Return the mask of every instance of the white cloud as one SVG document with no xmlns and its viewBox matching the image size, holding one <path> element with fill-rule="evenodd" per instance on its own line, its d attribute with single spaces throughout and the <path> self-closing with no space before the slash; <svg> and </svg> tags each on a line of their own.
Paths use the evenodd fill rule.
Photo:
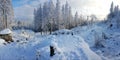
<svg viewBox="0 0 120 60">
<path fill-rule="evenodd" d="M 24 5 L 20 7 L 17 7 L 13 10 L 15 10 L 15 17 L 24 18 L 34 19 L 33 18 L 33 14 L 34 8 L 29 5 Z"/>
<path fill-rule="evenodd" d="M 82 14 L 87 15 L 94 14 L 98 16 L 103 18 L 104 16 L 105 18 L 105 14 L 106 16 L 109 12 L 110 5 L 112 1 L 115 3 L 116 6 L 118 4 L 119 6 L 120 0 L 68 0 L 69 3 L 72 8 L 74 14 L 75 11 L 78 11 L 80 15 L 82 12 Z M 24 4 L 23 6 L 15 8 L 15 14 L 17 17 L 21 17 L 19 16 L 24 17 L 32 18 L 33 20 L 33 10 L 37 5 L 38 7 L 39 3 L 42 3 L 48 0 L 22 0 Z M 62 4 L 65 4 L 66 0 L 60 0 Z M 25 4 L 28 2 L 29 2 L 29 4 Z M 52 0 L 55 1 L 57 0 Z"/>
<path fill-rule="evenodd" d="M 89 15 L 94 14 L 98 16 L 100 18 L 104 18 L 109 12 L 110 6 L 112 1 L 113 1 L 115 5 L 120 5 L 119 2 L 120 4 L 120 0 L 75 0 L 77 1 L 73 0 L 68 0 L 73 9 L 73 12 L 78 11 L 80 13 L 84 12 L 83 13 L 83 14 L 87 15 L 85 14 Z M 65 0 L 63 0 L 63 1 L 64 1 Z"/>
</svg>

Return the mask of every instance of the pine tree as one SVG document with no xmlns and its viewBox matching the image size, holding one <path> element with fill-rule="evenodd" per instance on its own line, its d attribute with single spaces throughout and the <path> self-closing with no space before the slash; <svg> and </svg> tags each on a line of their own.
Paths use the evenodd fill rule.
<svg viewBox="0 0 120 60">
<path fill-rule="evenodd" d="M 34 18 L 35 20 L 34 19 L 35 28 L 36 32 L 38 32 L 42 31 L 42 7 L 40 3 L 40 7 L 36 10 L 34 10 Z"/>
<path fill-rule="evenodd" d="M 114 11 L 113 12 L 115 16 L 118 16 L 119 14 L 119 6 L 118 5 L 114 7 Z"/>
<path fill-rule="evenodd" d="M 52 0 L 50 0 L 49 3 L 48 7 L 49 5 L 48 9 L 49 7 L 48 11 L 49 9 L 48 18 L 48 26 L 50 33 L 50 35 L 53 29 L 53 23 L 54 25 L 53 20 L 55 19 L 54 15 L 55 7 Z"/>
<path fill-rule="evenodd" d="M 61 12 L 62 10 L 62 23 L 61 21 L 62 25 L 62 27 L 63 25 L 65 29 L 66 28 L 65 19 L 66 15 L 65 17 L 65 6 L 63 4 L 62 8 Z"/>
<path fill-rule="evenodd" d="M 112 1 L 110 8 L 110 15 L 109 13 L 108 18 L 113 18 L 114 16 L 114 5 Z"/>
<path fill-rule="evenodd" d="M 58 29 L 62 28 L 60 27 L 61 23 L 61 11 L 60 2 L 61 1 L 57 0 L 55 11 L 55 18 L 57 22 L 57 28 L 58 26 L 57 30 Z"/>
<path fill-rule="evenodd" d="M 113 1 L 111 4 L 110 13 L 113 13 L 114 11 L 114 6 Z"/>
<path fill-rule="evenodd" d="M 75 21 L 74 26 L 76 26 L 78 25 L 77 21 L 78 23 L 78 12 L 76 12 L 74 18 L 74 23 Z"/>
<path fill-rule="evenodd" d="M 68 14 L 68 19 L 69 25 L 69 29 L 73 27 L 72 20 L 73 22 L 73 15 L 72 17 L 71 7 L 69 7 Z"/>
<path fill-rule="evenodd" d="M 48 22 L 48 3 L 46 1 L 43 6 L 43 15 L 42 20 L 43 18 L 42 24 L 42 28 L 43 32 L 48 31 L 47 20 Z"/>
<path fill-rule="evenodd" d="M 69 6 L 67 0 L 65 6 L 65 12 L 64 10 L 65 14 L 65 25 L 68 30 L 69 26 Z"/>
<path fill-rule="evenodd" d="M 34 16 L 35 24 L 34 22 L 35 26 L 35 28 L 37 31 L 41 31 L 45 32 L 49 31 L 51 33 L 53 31 L 66 28 L 68 29 L 72 27 L 73 27 L 73 18 L 71 8 L 66 0 L 66 4 L 61 7 L 60 5 L 60 1 L 58 0 L 57 1 L 55 6 L 52 0 L 47 1 L 49 2 L 46 1 L 43 5 L 44 6 L 39 5 L 41 6 L 36 10 L 35 9 Z"/>
</svg>

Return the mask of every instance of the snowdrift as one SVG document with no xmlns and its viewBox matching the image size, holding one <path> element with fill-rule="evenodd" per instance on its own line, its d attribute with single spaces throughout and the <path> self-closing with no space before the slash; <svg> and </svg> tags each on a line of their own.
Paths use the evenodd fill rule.
<svg viewBox="0 0 120 60">
<path fill-rule="evenodd" d="M 5 29 L 1 31 L 0 30 L 0 34 L 11 34 L 13 32 L 9 29 Z"/>
<path fill-rule="evenodd" d="M 31 35 L 34 33 L 29 33 L 29 31 L 24 31 L 26 33 L 23 33 L 23 31 L 18 31 L 20 32 L 16 31 L 15 31 L 13 35 L 14 39 L 15 42 L 14 42 L 10 44 L 8 44 L 4 46 L 0 46 L 0 59 L 5 60 L 101 60 L 101 57 L 100 57 L 90 49 L 88 44 L 84 41 L 84 39 L 76 35 L 70 35 L 72 34 L 65 35 L 67 34 L 63 35 L 52 35 L 44 36 L 44 37 L 39 35 L 38 33 L 36 37 L 36 35 Z M 55 55 L 51 57 L 50 56 L 50 46 L 53 46 L 55 49 Z M 25 37 L 27 36 L 29 35 L 29 37 Z M 20 34 L 17 34 L 18 33 Z"/>
<path fill-rule="evenodd" d="M 69 35 L 60 35 L 56 36 L 51 36 L 47 38 L 49 39 L 45 39 L 49 41 L 48 45 L 44 46 L 44 48 L 40 49 L 39 50 L 39 51 L 41 55 L 40 56 L 40 60 L 45 60 L 43 59 L 50 60 L 48 59 L 59 60 L 101 60 L 101 58 L 96 54 L 92 51 L 90 49 L 88 45 L 81 37 Z M 50 45 L 54 46 L 55 50 L 55 55 L 51 58 L 50 56 L 49 58 L 50 50 L 49 52 Z M 45 51 L 47 52 L 44 52 Z"/>
</svg>

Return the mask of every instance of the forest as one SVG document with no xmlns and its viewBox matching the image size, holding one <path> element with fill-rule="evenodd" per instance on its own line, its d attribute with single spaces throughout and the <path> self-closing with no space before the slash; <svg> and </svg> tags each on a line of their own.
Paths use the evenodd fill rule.
<svg viewBox="0 0 120 60">
<path fill-rule="evenodd" d="M 111 3 L 107 4 L 110 6 L 109 11 L 105 18 L 101 19 L 98 18 L 102 16 L 98 16 L 95 14 L 86 15 L 80 14 L 80 11 L 74 11 L 76 13 L 73 13 L 73 8 L 75 8 L 68 2 L 73 1 L 75 5 L 75 1 L 71 0 L 68 1 L 64 0 L 65 3 L 63 5 L 63 0 L 56 0 L 56 2 L 53 0 L 48 0 L 43 2 L 43 0 L 0 0 L 0 60 L 120 60 L 120 12 L 119 3 L 118 5 L 114 2 L 120 2 L 119 0 L 111 1 L 113 0 L 100 0 L 104 2 L 108 1 L 107 2 L 106 5 L 109 1 Z M 83 1 L 83 2 L 88 3 L 92 2 L 93 8 L 96 10 L 97 5 L 99 5 L 100 1 L 96 0 L 80 0 L 79 3 Z M 36 6 L 32 6 L 33 8 L 27 12 L 29 8 L 26 8 L 25 9 L 26 6 L 30 8 L 31 7 L 31 3 L 35 4 L 40 3 Z M 103 9 L 99 8 L 102 9 L 98 12 L 94 11 L 97 13 L 100 13 L 107 9 Z M 23 4 L 24 7 L 24 3 L 25 4 L 30 4 L 30 6 L 26 5 L 25 5 L 24 9 L 21 5 Z M 28 17 L 25 16 L 26 14 L 29 15 L 30 11 L 32 14 Z M 90 11 L 89 9 L 86 13 L 87 13 L 91 12 Z M 16 9 L 18 9 L 17 11 L 18 13 L 16 14 Z M 96 2 L 98 3 L 94 5 L 95 1 Z M 23 15 L 24 16 L 20 16 L 19 14 Z M 26 11 L 24 12 L 20 12 L 22 11 Z M 30 18 L 32 17 L 33 19 Z"/>
</svg>

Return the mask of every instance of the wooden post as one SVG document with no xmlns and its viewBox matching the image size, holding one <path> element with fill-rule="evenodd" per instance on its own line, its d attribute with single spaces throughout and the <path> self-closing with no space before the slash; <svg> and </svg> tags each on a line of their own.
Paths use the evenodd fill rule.
<svg viewBox="0 0 120 60">
<path fill-rule="evenodd" d="M 50 56 L 53 57 L 51 56 L 55 55 L 54 47 L 52 46 L 50 46 Z"/>
</svg>

